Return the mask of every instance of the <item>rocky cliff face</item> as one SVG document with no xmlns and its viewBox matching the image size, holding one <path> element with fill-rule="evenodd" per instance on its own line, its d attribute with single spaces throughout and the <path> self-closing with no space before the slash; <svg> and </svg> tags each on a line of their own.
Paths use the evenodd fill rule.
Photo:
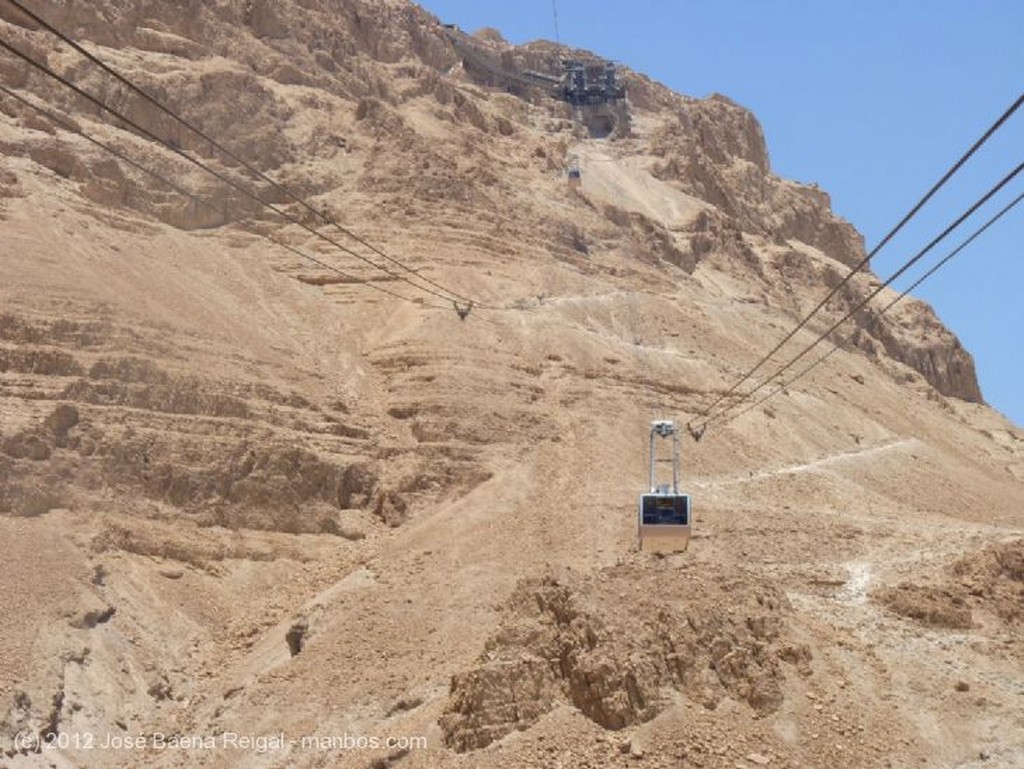
<svg viewBox="0 0 1024 769">
<path fill-rule="evenodd" d="M 459 47 L 437 20 L 408 3 L 214 3 L 48 3 L 46 10 L 57 25 L 100 47 L 116 65 L 166 103 L 240 154 L 305 194 L 384 210 L 423 218 L 456 199 L 472 211 L 477 201 L 515 198 L 529 175 L 560 170 L 577 133 L 569 107 L 514 79 L 504 83 L 517 97 L 459 87 L 461 81 L 501 87 L 502 73 L 559 72 L 561 53 L 548 43 L 516 48 L 491 34 Z M 752 114 L 720 95 L 701 100 L 678 96 L 639 75 L 627 73 L 630 112 L 644 127 L 619 132 L 627 154 L 649 158 L 649 174 L 706 205 L 723 226 L 776 245 L 799 241 L 847 268 L 863 259 L 863 239 L 850 224 L 833 215 L 825 192 L 778 178 L 772 173 L 761 128 Z M 104 205 L 130 206 L 185 228 L 207 228 L 266 213 L 244 197 L 189 168 L 195 189 L 217 205 L 181 207 L 172 192 L 54 130 L 22 107 L 5 101 L 2 109 L 40 130 L 5 140 L 8 153 L 27 154 L 78 184 L 85 195 Z M 711 249 L 728 245 L 709 241 L 702 225 L 647 217 L 626 225 L 613 200 L 601 216 L 573 217 L 573 223 L 538 216 L 538 228 L 575 229 L 574 246 L 601 239 L 607 249 L 626 245 L 678 265 L 693 265 Z M 889 320 L 878 333 L 884 351 L 920 372 L 941 394 L 979 401 L 972 363 L 935 321 L 929 309 L 917 303 L 914 335 L 903 333 Z M 3 9 L 13 35 L 30 51 L 95 84 L 135 120 L 191 151 L 215 160 L 218 153 L 143 101 L 73 58 L 10 8 Z M 92 129 L 100 115 L 20 63 L 3 63 L 6 80 L 19 87 L 30 83 Z M 165 151 L 154 162 L 170 176 L 183 170 Z M 127 148 L 141 141 L 120 131 L 110 137 Z"/>
<path fill-rule="evenodd" d="M 713 710 L 726 695 L 738 698 L 762 715 L 776 710 L 784 699 L 780 682 L 787 673 L 809 675 L 810 649 L 785 637 L 786 599 L 778 593 L 744 589 L 735 592 L 744 597 L 738 603 L 718 584 L 692 573 L 686 581 L 712 599 L 696 611 L 677 613 L 665 605 L 628 607 L 622 599 L 639 574 L 623 567 L 603 571 L 593 578 L 600 588 L 578 587 L 553 580 L 523 581 L 512 595 L 499 628 L 487 644 L 478 666 L 453 678 L 449 706 L 441 721 L 447 743 L 459 751 L 478 749 L 517 730 L 523 730 L 562 702 L 570 702 L 587 717 L 606 729 L 617 730 L 653 719 L 665 703 L 664 690 L 685 690 Z M 669 595 L 676 586 L 668 577 L 653 588 Z"/>
<path fill-rule="evenodd" d="M 463 320 L 448 303 L 368 264 L 381 256 L 293 203 L 57 43 L 0 0 L 0 34 L 299 220 L 344 244 L 343 252 L 114 122 L 9 56 L 0 56 L 0 81 L 61 116 L 53 121 L 0 93 L 0 537 L 10 545 L 1 578 L 0 754 L 32 763 L 48 754 L 13 746 L 18 733 L 146 733 L 428 734 L 431 751 L 287 752 L 273 766 L 546 766 L 563 753 L 595 766 L 636 764 L 648 734 L 666 757 L 706 764 L 863 765 L 848 757 L 910 751 L 914 764 L 939 761 L 933 733 L 914 743 L 903 703 L 910 698 L 939 723 L 958 729 L 976 713 L 975 700 L 921 699 L 920 691 L 946 691 L 952 665 L 991 670 L 991 681 L 1013 680 L 1020 657 L 1003 649 L 1008 612 L 986 620 L 973 642 L 916 647 L 866 598 L 873 582 L 916 580 L 906 563 L 933 563 L 1019 525 L 1023 450 L 1019 434 L 982 406 L 969 356 L 923 303 L 908 303 L 877 327 L 864 316 L 841 335 L 842 350 L 810 378 L 687 449 L 685 475 L 700 505 L 690 556 L 650 560 L 633 552 L 642 449 L 651 417 L 694 418 L 864 256 L 860 235 L 831 212 L 825 192 L 774 176 L 757 119 L 727 98 L 691 99 L 627 71 L 628 108 L 589 117 L 612 125 L 608 136 L 519 72 L 558 72 L 564 51 L 547 42 L 513 48 L 492 31 L 463 39 L 407 1 L 36 2 L 33 7 L 245 159 L 407 266 L 479 302 Z M 68 763 L 102 767 L 192 765 L 194 754 L 68 754 Z M 990 733 L 1016 734 L 1018 695 L 985 683 Z M 171 178 L 201 199 L 197 204 L 83 140 L 76 126 Z M 799 342 L 852 308 L 879 281 L 863 271 L 836 298 Z M 211 765 L 250 766 L 251 754 L 221 752 Z M 579 186 L 565 178 L 572 155 L 583 170 Z"/>
</svg>

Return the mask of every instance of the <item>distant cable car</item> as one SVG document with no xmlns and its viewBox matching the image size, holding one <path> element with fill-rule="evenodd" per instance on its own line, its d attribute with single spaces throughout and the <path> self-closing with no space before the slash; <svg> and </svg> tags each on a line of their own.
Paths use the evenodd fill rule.
<svg viewBox="0 0 1024 769">
<path fill-rule="evenodd" d="M 568 182 L 570 187 L 577 187 L 581 186 L 581 173 L 578 155 L 573 154 L 568 156 L 568 163 L 567 172 Z"/>
<path fill-rule="evenodd" d="M 687 549 L 691 531 L 691 500 L 689 494 L 679 493 L 680 454 L 678 428 L 673 420 L 656 420 L 651 423 L 649 452 L 650 460 L 650 491 L 640 496 L 638 515 L 638 536 L 640 550 L 644 552 L 681 552 Z M 656 438 L 672 438 L 672 459 L 658 459 L 656 449 Z M 672 463 L 672 483 L 658 483 L 657 463 Z"/>
</svg>

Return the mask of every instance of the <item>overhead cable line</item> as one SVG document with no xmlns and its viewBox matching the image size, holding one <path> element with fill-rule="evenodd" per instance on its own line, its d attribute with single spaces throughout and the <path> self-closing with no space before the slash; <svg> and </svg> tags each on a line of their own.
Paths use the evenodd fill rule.
<svg viewBox="0 0 1024 769">
<path fill-rule="evenodd" d="M 1024 193 L 1021 193 L 973 233 L 951 252 L 926 272 L 870 319 L 864 327 L 865 331 L 872 329 L 888 311 L 949 262 L 989 228 L 1024 199 Z M 723 426 L 751 411 L 781 392 L 787 389 L 841 349 L 838 345 L 819 358 L 767 395 L 761 398 L 722 422 Z"/>
<path fill-rule="evenodd" d="M 725 392 L 720 395 L 701 412 L 701 417 L 707 417 L 716 406 L 733 393 L 766 363 L 790 340 L 860 271 L 868 265 L 870 261 L 919 211 L 936 193 L 1014 113 L 1024 102 L 1024 92 L 1014 102 L 931 188 L 915 205 L 859 263 L 852 267 L 843 280 L 836 285 L 774 348 L 766 354 Z M 733 404 L 724 409 L 732 408 Z"/>
<path fill-rule="evenodd" d="M 914 256 L 906 262 L 884 282 L 874 289 L 860 302 L 814 341 L 753 389 L 743 395 L 741 399 L 704 422 L 705 426 L 719 420 L 730 411 L 746 400 L 790 368 L 830 335 L 839 327 L 867 305 L 871 300 L 914 265 L 1020 173 L 1024 170 L 1024 161 L 1002 179 Z"/>
<path fill-rule="evenodd" d="M 14 91 L 0 84 L 0 91 L 70 132 L 74 133 L 134 168 L 157 180 L 176 192 L 207 208 L 217 209 L 216 205 L 174 182 L 162 174 L 139 163 L 117 148 L 93 137 L 69 120 L 32 102 Z M 420 304 L 420 303 L 369 281 L 352 275 L 267 234 L 260 233 L 256 230 L 256 234 L 310 262 L 326 269 L 353 283 L 360 283 L 399 300 Z M 436 309 L 448 309 L 444 306 L 424 303 L 419 305 Z"/>
<path fill-rule="evenodd" d="M 69 81 L 65 78 L 3 40 L 0 40 L 0 46 L 14 54 L 45 74 L 58 81 L 102 110 L 111 114 L 146 137 L 160 144 L 199 168 L 240 192 L 245 197 L 271 210 L 289 223 L 294 224 L 343 251 L 422 291 L 448 302 L 455 302 L 452 297 L 418 285 L 357 253 L 294 217 L 285 210 L 269 202 L 221 172 L 215 169 L 165 140 Z"/>
<path fill-rule="evenodd" d="M 269 184 L 276 190 L 314 215 L 319 220 L 331 225 L 356 242 L 432 287 L 434 290 L 424 288 L 376 263 L 327 238 L 329 242 L 392 276 L 409 283 L 418 289 L 448 301 L 460 300 L 476 307 L 491 309 L 482 303 L 457 293 L 426 277 L 362 238 L 251 164 L 165 105 L 141 87 L 123 75 L 43 18 L 29 9 L 19 0 L 7 0 L 34 21 L 69 45 L 76 51 L 148 102 L 215 148 L 259 179 Z M 301 225 L 315 234 L 320 234 L 307 226 Z"/>
</svg>

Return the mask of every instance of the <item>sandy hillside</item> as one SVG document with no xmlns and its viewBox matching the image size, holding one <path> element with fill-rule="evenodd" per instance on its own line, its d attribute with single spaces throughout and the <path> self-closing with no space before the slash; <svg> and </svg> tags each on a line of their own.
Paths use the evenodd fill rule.
<svg viewBox="0 0 1024 769">
<path fill-rule="evenodd" d="M 0 36 L 288 214 L 291 224 L 2 52 L 0 85 L 56 114 L 47 118 L 0 92 L 0 590 L 0 767 L 121 767 L 1018 767 L 1024 765 L 1024 433 L 983 404 L 970 355 L 922 302 L 909 301 L 875 327 L 864 314 L 837 339 L 843 349 L 785 393 L 684 445 L 684 486 L 695 498 L 695 535 L 686 554 L 661 557 L 636 552 L 635 502 L 646 481 L 644 452 L 651 418 L 693 419 L 719 396 L 864 256 L 862 237 L 831 212 L 825 192 L 774 176 L 757 119 L 723 96 L 693 100 L 627 70 L 628 104 L 580 115 L 516 72 L 557 72 L 564 52 L 545 42 L 513 49 L 493 31 L 467 37 L 405 1 L 33 2 L 29 5 L 269 177 L 312 202 L 305 210 L 117 83 L 0 0 Z M 795 353 L 878 284 L 864 271 L 783 352 Z M 176 181 L 200 200 L 190 200 L 75 134 L 77 128 Z M 476 301 L 466 319 L 423 286 Z M 378 251 L 317 219 L 323 211 Z M 565 179 L 571 155 L 582 168 L 579 188 Z"/>
</svg>

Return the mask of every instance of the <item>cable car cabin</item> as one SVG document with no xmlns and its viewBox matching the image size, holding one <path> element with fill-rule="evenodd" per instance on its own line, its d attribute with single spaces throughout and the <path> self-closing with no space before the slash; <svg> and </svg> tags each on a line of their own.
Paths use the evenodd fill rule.
<svg viewBox="0 0 1024 769">
<path fill-rule="evenodd" d="M 691 529 L 691 500 L 689 495 L 679 491 L 679 436 L 676 424 L 668 420 L 657 420 L 651 423 L 649 455 L 650 459 L 650 491 L 640 496 L 638 512 L 638 537 L 640 550 L 644 552 L 681 552 L 687 550 Z M 658 459 L 656 455 L 656 440 L 658 438 L 672 438 L 672 459 Z M 658 484 L 657 479 L 657 467 L 659 462 L 672 464 L 672 483 Z"/>
<path fill-rule="evenodd" d="M 570 187 L 580 187 L 582 182 L 578 155 L 571 154 L 568 159 L 567 173 L 568 183 Z"/>
<path fill-rule="evenodd" d="M 641 494 L 639 509 L 639 532 L 640 550 L 648 552 L 663 552 L 686 551 L 690 537 L 691 505 L 690 495 L 686 494 L 660 493 Z"/>
</svg>

